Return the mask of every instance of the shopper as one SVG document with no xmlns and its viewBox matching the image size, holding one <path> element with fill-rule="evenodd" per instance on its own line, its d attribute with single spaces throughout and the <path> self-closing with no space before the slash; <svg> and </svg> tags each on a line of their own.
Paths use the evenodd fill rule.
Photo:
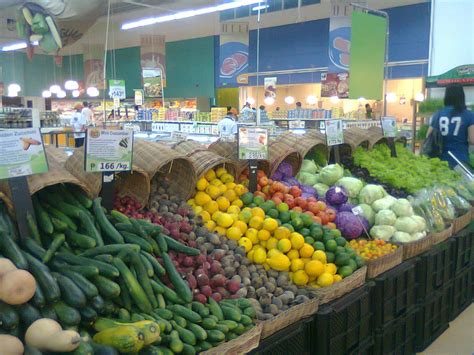
<svg viewBox="0 0 474 355">
<path fill-rule="evenodd" d="M 427 133 L 427 138 L 434 132 L 439 132 L 442 142 L 442 149 L 440 159 L 447 161 L 452 169 L 457 165 L 455 160 L 448 154 L 448 150 L 453 154 L 462 162 L 468 164 L 469 162 L 469 145 L 474 145 L 474 114 L 467 110 L 465 102 L 465 94 L 462 86 L 458 84 L 452 84 L 446 88 L 444 100 L 445 107 L 436 113 L 430 120 L 430 126 Z"/>
<path fill-rule="evenodd" d="M 274 123 L 268 119 L 268 114 L 266 110 L 264 105 L 260 105 L 262 106 L 259 106 L 259 110 L 258 112 L 260 125 L 271 125 Z"/>
<path fill-rule="evenodd" d="M 296 105 L 295 112 L 296 110 L 294 119 L 302 119 L 303 117 L 304 116 L 302 110 L 303 112 L 302 103 L 300 102 L 296 102 L 295 107 Z"/>
<path fill-rule="evenodd" d="M 237 112 L 235 108 L 230 108 L 230 110 L 228 106 L 228 111 L 226 116 L 218 123 L 218 129 L 220 137 L 229 138 L 234 137 L 237 133 L 237 124 L 236 122 Z"/>
<path fill-rule="evenodd" d="M 81 114 L 85 120 L 88 124 L 93 122 L 94 120 L 94 114 L 90 107 L 91 107 L 90 103 L 89 103 L 86 101 L 84 101 L 83 104 L 83 108 L 81 112 Z"/>
<path fill-rule="evenodd" d="M 254 120 L 254 112 L 251 107 L 250 105 L 251 104 L 247 102 L 242 109 L 240 113 L 243 122 L 246 122 Z"/>
<path fill-rule="evenodd" d="M 366 102 L 365 107 L 366 115 L 366 119 L 372 119 L 373 117 L 373 110 L 368 102 L 367 104 Z"/>
<path fill-rule="evenodd" d="M 82 114 L 83 106 L 79 103 L 74 106 L 75 113 L 74 111 L 73 116 L 71 120 L 71 124 L 74 134 L 75 146 L 76 148 L 81 147 L 84 145 L 85 133 L 84 133 L 87 122 Z"/>
</svg>

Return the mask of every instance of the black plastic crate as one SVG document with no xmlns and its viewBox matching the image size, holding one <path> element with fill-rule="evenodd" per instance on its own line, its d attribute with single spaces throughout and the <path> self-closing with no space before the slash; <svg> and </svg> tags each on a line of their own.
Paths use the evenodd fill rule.
<svg viewBox="0 0 474 355">
<path fill-rule="evenodd" d="M 450 238 L 444 242 L 433 246 L 429 251 L 420 256 L 416 265 L 417 296 L 416 298 L 417 302 L 422 302 L 424 298 L 429 297 L 433 292 L 442 288 L 453 278 L 455 257 L 454 239 Z"/>
<path fill-rule="evenodd" d="M 452 301 L 452 296 L 453 284 L 451 283 L 446 285 L 441 289 L 436 291 L 430 295 L 420 304 L 416 314 L 416 325 L 415 330 L 416 336 L 415 349 L 418 353 L 424 350 L 449 327 L 450 316 Z"/>
<path fill-rule="evenodd" d="M 321 306 L 308 328 L 308 337 L 310 341 L 310 353 L 321 355 L 327 354 L 336 355 L 342 355 L 354 353 L 362 353 L 372 346 L 365 344 L 366 339 L 372 338 L 372 315 L 370 295 L 371 288 L 375 285 L 372 281 L 336 300 L 326 305 Z"/>
<path fill-rule="evenodd" d="M 307 336 L 308 323 L 312 320 L 309 318 L 289 326 L 274 334 L 260 341 L 259 347 L 248 354 L 255 355 L 310 355 L 309 346 L 309 340 Z"/>
<path fill-rule="evenodd" d="M 474 264 L 474 228 L 469 226 L 453 238 L 455 242 L 454 249 L 455 247 L 455 267 L 454 271 L 457 273 L 464 268 Z"/>
<path fill-rule="evenodd" d="M 372 298 L 371 302 L 373 310 L 374 328 L 378 328 L 406 313 L 408 309 L 412 308 L 416 303 L 416 269 L 415 267 L 417 259 L 411 259 L 380 275 L 374 279 L 375 285 L 371 290 Z"/>
<path fill-rule="evenodd" d="M 374 338 L 373 355 L 386 354 L 411 354 L 415 353 L 415 320 L 417 307 L 413 306 L 405 313 L 401 316 L 391 321 L 380 328 L 374 331 Z"/>
<path fill-rule="evenodd" d="M 472 288 L 471 284 L 472 280 L 472 272 L 471 268 L 466 268 L 460 272 L 456 275 L 453 281 L 452 302 L 452 307 L 450 316 L 450 320 L 453 320 L 472 303 Z"/>
</svg>

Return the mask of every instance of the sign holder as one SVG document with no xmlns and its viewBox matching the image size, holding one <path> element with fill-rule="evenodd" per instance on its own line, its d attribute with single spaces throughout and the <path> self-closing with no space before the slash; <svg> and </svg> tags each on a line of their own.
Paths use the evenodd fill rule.
<svg viewBox="0 0 474 355">
<path fill-rule="evenodd" d="M 387 138 L 387 142 L 391 152 L 391 157 L 397 157 L 396 149 L 394 141 L 394 139 L 397 135 L 396 117 L 381 117 L 380 119 L 381 123 L 381 127 L 383 136 Z"/>
<path fill-rule="evenodd" d="M 268 159 L 268 130 L 260 127 L 239 127 L 237 142 L 238 144 L 238 156 L 240 160 L 247 160 L 249 168 L 249 191 L 253 193 L 257 190 L 257 182 L 258 160 L 264 160 Z"/>
<path fill-rule="evenodd" d="M 115 172 L 102 172 L 102 188 L 100 194 L 102 198 L 102 205 L 109 211 L 113 209 L 115 194 Z"/>
<path fill-rule="evenodd" d="M 343 124 L 342 120 L 325 120 L 325 132 L 326 136 L 327 146 L 332 148 L 334 153 L 334 159 L 335 163 L 340 163 L 340 158 L 339 145 L 344 143 L 343 128 Z"/>
</svg>

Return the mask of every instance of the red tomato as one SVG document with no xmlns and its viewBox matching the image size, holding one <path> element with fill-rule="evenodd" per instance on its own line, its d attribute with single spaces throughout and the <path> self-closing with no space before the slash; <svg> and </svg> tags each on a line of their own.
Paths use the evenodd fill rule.
<svg viewBox="0 0 474 355">
<path fill-rule="evenodd" d="M 268 178 L 265 176 L 261 177 L 259 179 L 259 184 L 263 187 L 268 185 Z"/>
<path fill-rule="evenodd" d="M 322 211 L 326 210 L 327 205 L 325 205 L 327 204 L 321 201 L 318 201 L 317 203 L 320 211 Z"/>
<path fill-rule="evenodd" d="M 295 200 L 292 198 L 287 198 L 289 199 L 285 199 L 285 203 L 289 206 L 290 209 L 293 209 L 296 205 Z"/>
<path fill-rule="evenodd" d="M 307 200 L 305 198 L 301 197 L 297 197 L 295 200 L 296 204 L 304 210 L 306 210 L 307 206 Z"/>
<path fill-rule="evenodd" d="M 336 211 L 334 209 L 330 208 L 327 208 L 329 209 L 325 209 L 327 210 L 325 211 L 327 215 L 330 222 L 333 222 L 335 220 L 336 216 Z"/>
<path fill-rule="evenodd" d="M 315 222 L 321 225 L 322 223 L 322 221 L 320 217 L 318 216 L 314 216 L 313 219 Z"/>
<path fill-rule="evenodd" d="M 297 206 L 296 206 L 291 209 L 294 211 L 302 213 L 301 212 L 303 211 L 301 207 Z"/>
<path fill-rule="evenodd" d="M 312 212 L 312 213 L 316 215 L 320 211 L 319 206 L 317 202 L 309 202 L 307 206 L 307 209 Z"/>
<path fill-rule="evenodd" d="M 273 195 L 273 197 L 277 197 L 278 198 L 282 201 L 283 201 L 285 196 L 284 195 L 282 192 L 275 192 Z"/>
<path fill-rule="evenodd" d="M 285 194 L 284 197 L 284 201 L 287 202 L 285 201 L 289 199 L 294 200 L 294 197 L 290 194 Z"/>
<path fill-rule="evenodd" d="M 272 199 L 276 206 L 278 206 L 281 202 L 282 204 L 282 200 L 279 197 L 274 195 L 272 198 Z"/>
<path fill-rule="evenodd" d="M 290 194 L 296 198 L 296 197 L 300 197 L 302 192 L 300 188 L 296 186 L 292 186 L 290 189 Z"/>
<path fill-rule="evenodd" d="M 321 219 L 321 223 L 324 225 L 326 225 L 329 221 L 328 215 L 324 212 L 319 212 L 318 215 Z"/>
</svg>

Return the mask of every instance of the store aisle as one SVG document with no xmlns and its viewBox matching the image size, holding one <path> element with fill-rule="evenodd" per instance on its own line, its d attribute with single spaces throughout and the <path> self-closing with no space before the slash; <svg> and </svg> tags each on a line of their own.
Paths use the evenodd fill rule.
<svg viewBox="0 0 474 355">
<path fill-rule="evenodd" d="M 474 304 L 472 304 L 453 321 L 450 323 L 450 327 L 420 355 L 469 355 L 474 354 Z"/>
</svg>

